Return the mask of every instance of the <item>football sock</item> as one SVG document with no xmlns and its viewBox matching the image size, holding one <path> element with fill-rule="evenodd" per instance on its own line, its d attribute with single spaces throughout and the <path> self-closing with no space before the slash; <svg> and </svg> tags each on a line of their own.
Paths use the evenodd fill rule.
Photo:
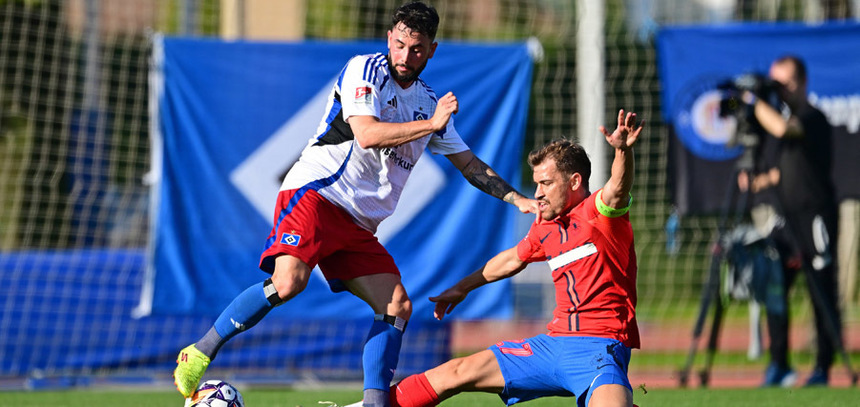
<svg viewBox="0 0 860 407">
<path fill-rule="evenodd" d="M 368 397 L 375 399 L 384 396 L 379 406 L 387 405 L 387 393 L 397 365 L 402 342 L 403 331 L 406 325 L 406 320 L 388 315 L 376 314 L 369 334 L 365 344 L 362 358 L 364 374 L 365 405 L 371 405 L 376 402 Z"/>
<path fill-rule="evenodd" d="M 195 347 L 202 353 L 210 358 L 210 360 L 213 360 L 218 351 L 225 341 L 223 339 L 217 332 L 213 325 L 202 338 L 195 343 Z"/>
<path fill-rule="evenodd" d="M 390 399 L 391 407 L 421 407 L 434 406 L 438 405 L 439 401 L 438 395 L 432 387 L 424 373 L 408 376 L 396 385 L 392 386 L 390 390 Z"/>
<path fill-rule="evenodd" d="M 252 327 L 262 319 L 274 306 L 265 294 L 264 283 L 261 282 L 251 286 L 237 296 L 224 310 L 216 320 L 213 327 L 196 345 L 199 350 L 211 358 L 223 344 L 236 335 Z"/>
<path fill-rule="evenodd" d="M 362 401 L 362 407 L 389 407 L 389 395 L 387 391 L 376 389 L 365 389 Z"/>
</svg>

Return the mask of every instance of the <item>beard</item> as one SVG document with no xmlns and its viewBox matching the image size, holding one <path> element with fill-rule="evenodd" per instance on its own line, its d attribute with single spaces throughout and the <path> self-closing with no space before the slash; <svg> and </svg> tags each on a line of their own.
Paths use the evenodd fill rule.
<svg viewBox="0 0 860 407">
<path fill-rule="evenodd" d="M 422 65 L 412 70 L 412 72 L 404 74 L 400 74 L 396 69 L 397 66 L 406 66 L 405 64 L 401 64 L 396 66 L 391 61 L 390 57 L 387 57 L 389 66 L 389 70 L 391 75 L 395 81 L 403 83 L 410 83 L 416 80 L 423 71 L 427 64 L 427 60 L 424 61 Z"/>
</svg>

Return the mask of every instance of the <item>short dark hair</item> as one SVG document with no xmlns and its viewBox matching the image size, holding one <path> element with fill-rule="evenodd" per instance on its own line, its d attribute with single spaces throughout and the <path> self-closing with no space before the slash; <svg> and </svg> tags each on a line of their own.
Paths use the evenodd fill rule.
<svg viewBox="0 0 860 407">
<path fill-rule="evenodd" d="M 580 145 L 569 140 L 563 139 L 558 139 L 551 142 L 538 149 L 531 152 L 528 157 L 529 164 L 532 168 L 541 164 L 548 159 L 553 159 L 558 170 L 567 177 L 571 176 L 575 173 L 581 174 L 583 186 L 588 190 L 588 182 L 591 172 L 591 162 L 584 148 Z"/>
<path fill-rule="evenodd" d="M 801 57 L 794 55 L 784 55 L 775 60 L 776 64 L 792 63 L 795 69 L 794 75 L 794 79 L 800 84 L 807 84 L 807 71 L 805 63 Z"/>
<path fill-rule="evenodd" d="M 435 8 L 420 1 L 412 1 L 402 5 L 395 10 L 392 16 L 392 28 L 401 23 L 413 31 L 427 36 L 432 42 L 435 38 L 440 20 Z"/>
</svg>

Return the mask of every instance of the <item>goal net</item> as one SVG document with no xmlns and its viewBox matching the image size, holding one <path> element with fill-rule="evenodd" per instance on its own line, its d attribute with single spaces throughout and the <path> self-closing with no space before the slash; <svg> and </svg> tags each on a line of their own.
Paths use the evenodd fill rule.
<svg viewBox="0 0 860 407">
<path fill-rule="evenodd" d="M 151 227 L 149 74 L 151 35 L 155 32 L 192 37 L 264 38 L 271 19 L 288 19 L 293 39 L 382 39 L 390 25 L 390 12 L 401 2 L 392 0 L 324 0 L 283 2 L 267 17 L 266 1 L 212 0 L 0 0 L 0 304 L 0 381 L 25 378 L 33 386 L 89 383 L 103 376 L 155 377 L 168 382 L 176 351 L 205 332 L 212 322 L 186 317 L 133 317 L 140 294 Z M 660 26 L 679 24 L 722 24 L 739 21 L 815 21 L 852 16 L 852 2 L 747 1 L 613 0 L 603 2 L 603 24 L 598 25 L 603 43 L 603 118 L 610 126 L 618 108 L 634 110 L 650 124 L 637 149 L 637 168 L 632 213 L 639 263 L 639 306 L 642 325 L 676 327 L 666 352 L 685 350 L 707 272 L 717 221 L 716 214 L 675 217 L 669 179 L 671 131 L 662 118 L 655 35 Z M 578 59 L 581 17 L 592 1 L 526 0 L 432 1 L 442 18 L 437 40 L 488 42 L 538 40 L 543 56 L 535 62 L 526 136 L 525 152 L 556 138 L 585 139 L 578 131 L 582 106 L 593 102 L 578 94 L 577 74 L 579 66 L 597 61 Z M 358 362 L 354 357 L 365 337 L 367 325 L 269 326 L 263 323 L 228 347 L 246 352 L 225 350 L 216 369 L 251 380 L 317 380 L 312 372 L 327 371 L 334 377 L 356 378 Z M 427 345 L 409 347 L 401 357 L 403 371 L 431 366 L 449 356 L 452 333 L 448 324 L 417 329 L 413 342 Z M 530 275 L 517 278 L 514 288 L 517 318 L 544 320 L 552 309 L 552 287 L 543 279 Z M 286 348 L 309 347 L 304 356 L 288 358 Z M 531 191 L 531 175 L 524 163 L 522 186 Z"/>
</svg>

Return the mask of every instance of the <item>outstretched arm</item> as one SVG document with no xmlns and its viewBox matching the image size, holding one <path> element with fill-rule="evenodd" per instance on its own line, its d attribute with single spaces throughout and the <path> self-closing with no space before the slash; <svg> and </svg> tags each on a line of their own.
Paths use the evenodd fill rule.
<svg viewBox="0 0 860 407">
<path fill-rule="evenodd" d="M 625 116 L 625 112 L 622 108 L 618 113 L 616 129 L 610 134 L 604 126 L 600 126 L 599 130 L 603 133 L 607 141 L 615 150 L 614 159 L 612 165 L 610 178 L 603 188 L 602 199 L 605 204 L 613 208 L 622 208 L 627 206 L 629 202 L 629 196 L 633 183 L 634 157 L 632 148 L 642 131 L 644 122 L 636 123 L 636 113 L 628 112 Z"/>
<path fill-rule="evenodd" d="M 539 211 L 537 201 L 528 198 L 517 191 L 503 179 L 487 164 L 481 160 L 470 150 L 467 150 L 462 152 L 446 156 L 452 163 L 462 174 L 471 185 L 488 194 L 516 206 L 523 213 L 536 213 Z"/>
<path fill-rule="evenodd" d="M 441 320 L 446 314 L 450 314 L 457 304 L 463 301 L 468 293 L 477 288 L 486 284 L 513 276 L 521 271 L 525 268 L 526 263 L 519 259 L 516 247 L 506 250 L 498 254 L 489 260 L 484 266 L 467 276 L 451 287 L 447 289 L 437 296 L 428 298 L 432 301 L 436 303 L 434 313 L 435 318 Z"/>
</svg>

